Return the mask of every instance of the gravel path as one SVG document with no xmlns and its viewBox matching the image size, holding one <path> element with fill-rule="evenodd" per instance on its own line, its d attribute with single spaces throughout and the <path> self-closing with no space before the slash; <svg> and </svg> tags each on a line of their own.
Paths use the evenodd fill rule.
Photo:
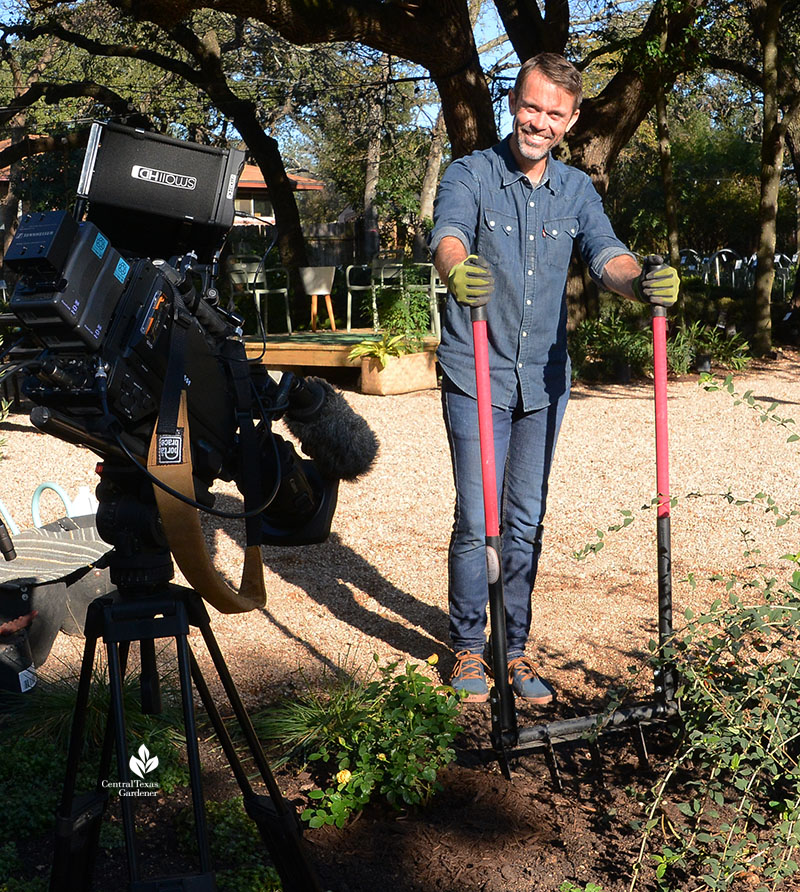
<svg viewBox="0 0 800 892">
<path fill-rule="evenodd" d="M 266 609 L 228 617 L 212 611 L 212 623 L 245 700 L 290 693 L 299 668 L 311 679 L 324 668 L 343 664 L 368 665 L 371 659 L 423 661 L 434 653 L 441 657 L 438 669 L 446 676 L 451 664 L 447 637 L 446 560 L 453 496 L 449 458 L 436 391 L 377 398 L 346 390 L 346 399 L 369 420 L 382 445 L 372 472 L 356 484 L 342 483 L 332 534 L 326 543 L 300 548 L 263 548 L 268 600 Z M 646 382 L 630 385 L 576 386 L 563 427 L 552 476 L 544 551 L 535 595 L 532 650 L 562 697 L 574 701 L 590 700 L 639 660 L 656 628 L 655 517 L 649 506 L 655 491 L 652 387 Z M 698 607 L 716 597 L 723 588 L 709 576 L 745 570 L 754 561 L 785 575 L 789 566 L 780 556 L 799 551 L 797 520 L 778 527 L 764 504 L 733 506 L 719 494 L 729 493 L 744 501 L 766 492 L 786 514 L 800 506 L 799 444 L 786 442 L 792 430 L 759 421 L 758 414 L 734 402 L 727 393 L 707 393 L 692 376 L 669 382 L 670 445 L 672 492 L 677 498 L 672 521 L 676 618 L 687 606 Z M 25 412 L 11 415 L 0 431 L 5 438 L 2 500 L 19 526 L 31 525 L 30 497 L 38 482 L 54 480 L 73 497 L 81 485 L 94 485 L 95 455 L 32 430 Z M 800 358 L 794 351 L 735 376 L 737 391 L 751 390 L 760 404 L 778 403 L 777 414 L 800 419 Z M 241 524 L 207 520 L 204 524 L 216 565 L 235 585 L 241 574 Z M 620 523 L 624 509 L 635 519 L 627 529 L 606 535 L 604 548 L 584 560 L 575 560 L 572 553 L 597 540 L 595 531 Z M 77 662 L 81 640 L 59 636 L 47 666 Z M 60 515 L 60 501 L 46 496 L 41 504 L 44 521 Z M 234 494 L 232 487 L 217 485 L 218 493 Z"/>
</svg>

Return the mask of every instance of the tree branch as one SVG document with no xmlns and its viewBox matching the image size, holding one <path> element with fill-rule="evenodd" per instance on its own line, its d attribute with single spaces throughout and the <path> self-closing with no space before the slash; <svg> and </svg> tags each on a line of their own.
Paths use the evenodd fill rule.
<svg viewBox="0 0 800 892">
<path fill-rule="evenodd" d="M 140 60 L 174 73 L 192 83 L 197 84 L 198 73 L 189 65 L 165 54 L 142 47 L 120 44 L 107 44 L 70 30 L 55 22 L 45 25 L 31 26 L 11 26 L 6 28 L 6 33 L 12 33 L 27 40 L 32 40 L 40 36 L 55 36 L 91 54 L 107 57 L 131 58 Z"/>
<path fill-rule="evenodd" d="M 44 137 L 26 136 L 19 142 L 15 143 L 0 151 L 0 169 L 7 167 L 27 157 L 63 149 L 79 148 L 86 145 L 89 132 L 88 128 L 80 131 L 74 131 L 61 136 L 52 136 Z"/>
<path fill-rule="evenodd" d="M 21 111 L 42 99 L 49 105 L 54 105 L 67 98 L 85 97 L 94 99 L 108 108 L 114 116 L 126 116 L 130 122 L 139 125 L 151 126 L 151 121 L 147 116 L 135 111 L 135 107 L 112 89 L 88 80 L 69 84 L 55 84 L 39 82 L 30 85 L 23 93 L 11 100 L 7 107 L 0 111 L 0 125 L 7 123 Z"/>
</svg>

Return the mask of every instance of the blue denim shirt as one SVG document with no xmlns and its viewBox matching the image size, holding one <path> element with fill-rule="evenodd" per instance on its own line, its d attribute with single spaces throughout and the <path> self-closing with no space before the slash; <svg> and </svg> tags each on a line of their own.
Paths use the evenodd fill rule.
<svg viewBox="0 0 800 892">
<path fill-rule="evenodd" d="M 525 411 L 542 408 L 556 401 L 569 387 L 570 367 L 566 341 L 566 282 L 573 246 L 576 242 L 593 278 L 600 283 L 604 267 L 614 257 L 631 253 L 615 235 L 588 175 L 549 157 L 544 178 L 535 188 L 518 167 L 507 138 L 492 148 L 452 161 L 443 176 L 436 199 L 430 247 L 434 254 L 443 236 L 456 236 L 468 251 L 485 257 L 494 272 L 496 288 L 488 307 L 489 361 L 493 404 L 506 409 L 513 404 L 519 386 Z M 476 397 L 475 369 L 470 310 L 451 299 L 447 303 L 437 359 L 448 376 L 463 391 Z"/>
</svg>

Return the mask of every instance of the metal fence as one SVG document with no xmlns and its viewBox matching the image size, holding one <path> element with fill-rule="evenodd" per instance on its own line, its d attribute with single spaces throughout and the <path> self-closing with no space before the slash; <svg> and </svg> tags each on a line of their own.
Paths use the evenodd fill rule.
<svg viewBox="0 0 800 892">
<path fill-rule="evenodd" d="M 705 258 L 692 249 L 684 249 L 680 251 L 682 274 L 700 277 L 704 283 L 722 287 L 730 287 L 734 289 L 750 289 L 754 288 L 757 259 L 755 253 L 749 257 L 742 257 L 735 250 L 723 248 Z M 791 258 L 784 254 L 775 254 L 775 279 L 773 288 L 783 300 L 791 294 L 798 260 L 797 254 Z"/>
</svg>

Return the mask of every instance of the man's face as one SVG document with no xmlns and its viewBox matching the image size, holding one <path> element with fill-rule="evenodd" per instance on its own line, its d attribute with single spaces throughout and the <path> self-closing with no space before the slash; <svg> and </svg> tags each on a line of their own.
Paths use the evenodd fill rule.
<svg viewBox="0 0 800 892">
<path fill-rule="evenodd" d="M 552 149 L 558 145 L 577 120 L 580 111 L 574 107 L 574 98 L 568 91 L 545 78 L 538 70 L 534 70 L 525 79 L 518 97 L 512 89 L 509 93 L 509 110 L 514 117 L 511 144 L 515 155 L 523 168 L 529 168 L 544 160 Z"/>
</svg>

